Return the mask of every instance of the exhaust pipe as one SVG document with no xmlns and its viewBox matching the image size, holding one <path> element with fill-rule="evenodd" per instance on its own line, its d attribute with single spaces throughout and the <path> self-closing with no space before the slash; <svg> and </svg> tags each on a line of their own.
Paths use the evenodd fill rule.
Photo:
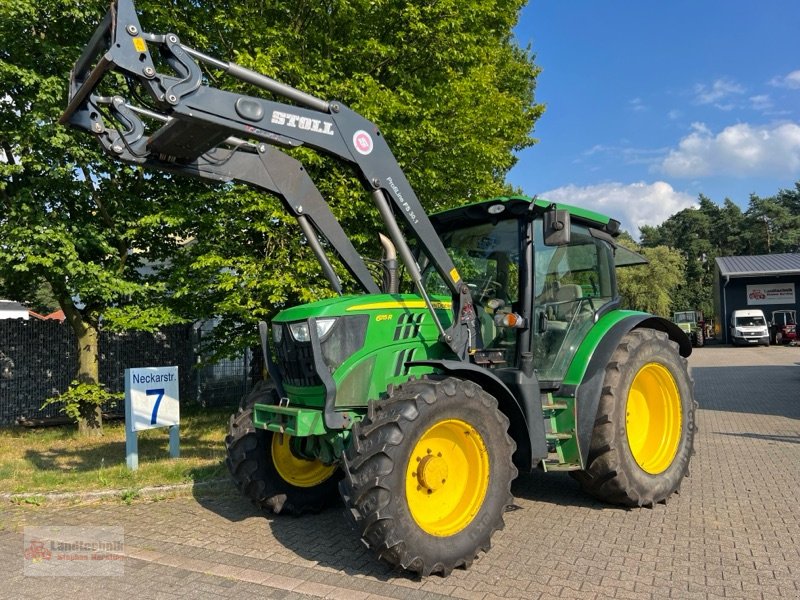
<svg viewBox="0 0 800 600">
<path fill-rule="evenodd" d="M 399 291 L 398 268 L 396 247 L 388 237 L 381 233 L 379 233 L 380 242 L 383 247 L 383 253 L 382 262 L 384 269 L 384 273 L 383 288 L 385 293 L 393 294 L 397 294 Z"/>
</svg>

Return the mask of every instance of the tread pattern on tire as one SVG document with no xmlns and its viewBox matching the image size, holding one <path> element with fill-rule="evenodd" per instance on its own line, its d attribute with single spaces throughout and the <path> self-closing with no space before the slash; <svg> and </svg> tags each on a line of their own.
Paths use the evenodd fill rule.
<svg viewBox="0 0 800 600">
<path fill-rule="evenodd" d="M 586 469 L 572 474 L 586 492 L 601 500 L 625 506 L 651 507 L 655 504 L 666 501 L 674 492 L 678 492 L 684 477 L 689 475 L 689 461 L 694 452 L 694 436 L 697 430 L 695 411 L 698 406 L 693 394 L 693 381 L 688 371 L 686 359 L 679 356 L 677 344 L 671 341 L 665 333 L 650 329 L 635 329 L 627 334 L 614 352 L 607 366 Z M 627 442 L 624 424 L 627 395 L 626 381 L 633 378 L 632 369 L 640 367 L 635 361 L 638 353 L 647 347 L 657 348 L 657 354 L 665 366 L 669 366 L 681 394 L 682 407 L 682 426 L 681 439 L 674 461 L 662 474 L 650 475 L 639 468 L 630 452 Z"/>
<path fill-rule="evenodd" d="M 504 526 L 503 511 L 513 500 L 509 486 L 518 473 L 511 460 L 516 445 L 508 435 L 509 420 L 498 409 L 496 400 L 472 382 L 450 378 L 425 378 L 388 389 L 388 399 L 370 403 L 365 418 L 353 428 L 350 446 L 344 456 L 344 478 L 340 483 L 340 490 L 349 515 L 361 533 L 362 541 L 382 559 L 392 565 L 424 575 L 439 573 L 446 576 L 456 567 L 468 568 L 481 551 L 488 551 L 493 533 Z M 403 448 L 416 443 L 411 434 L 437 403 L 445 403 L 459 396 L 464 404 L 479 405 L 485 419 L 493 422 L 484 427 L 500 430 L 498 447 L 489 449 L 491 470 L 490 485 L 498 488 L 489 492 L 475 520 L 462 531 L 447 538 L 428 537 L 429 546 L 437 546 L 437 539 L 452 541 L 455 548 L 442 551 L 441 547 L 431 548 L 418 541 L 426 535 L 413 521 L 408 511 L 402 483 L 409 451 Z M 491 514 L 490 493 L 492 505 L 501 504 L 496 515 Z M 468 535 L 472 538 L 465 544 Z"/>
<path fill-rule="evenodd" d="M 252 422 L 253 406 L 257 403 L 273 404 L 274 385 L 260 381 L 251 392 L 241 400 L 239 410 L 230 417 L 228 434 L 225 439 L 227 454 L 225 463 L 238 490 L 256 506 L 277 513 L 296 515 L 318 512 L 337 500 L 336 489 L 339 478 L 335 476 L 313 488 L 297 488 L 281 479 L 271 463 L 270 446 L 273 433 L 261 429 L 256 429 Z"/>
</svg>

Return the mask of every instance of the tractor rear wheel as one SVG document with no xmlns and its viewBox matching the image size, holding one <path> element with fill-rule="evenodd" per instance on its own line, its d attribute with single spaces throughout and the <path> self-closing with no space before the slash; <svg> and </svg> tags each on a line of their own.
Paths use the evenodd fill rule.
<svg viewBox="0 0 800 600">
<path fill-rule="evenodd" d="M 702 327 L 698 327 L 696 334 L 696 347 L 702 347 L 704 346 L 705 338 L 705 333 Z"/>
<path fill-rule="evenodd" d="M 619 344 L 606 368 L 604 383 L 585 471 L 575 472 L 574 476 L 588 493 L 602 500 L 627 506 L 651 506 L 666 499 L 679 488 L 688 471 L 696 428 L 693 383 L 688 372 L 686 360 L 679 356 L 676 344 L 668 339 L 665 333 L 649 329 L 637 329 L 628 333 Z"/>
<path fill-rule="evenodd" d="M 298 515 L 307 512 L 317 512 L 335 500 L 338 481 L 341 476 L 337 465 L 328 465 L 296 456 L 291 447 L 292 437 L 254 428 L 252 420 L 253 407 L 256 403 L 273 404 L 276 398 L 274 386 L 261 381 L 250 394 L 244 398 L 238 411 L 230 417 L 229 432 L 225 440 L 227 451 L 226 465 L 238 489 L 257 506 L 274 512 Z"/>
<path fill-rule="evenodd" d="M 389 399 L 370 403 L 367 416 L 353 427 L 351 441 L 344 460 L 345 477 L 340 484 L 340 492 L 361 533 L 362 540 L 386 562 L 425 575 L 436 573 L 447 575 L 456 567 L 469 567 L 479 552 L 489 550 L 493 533 L 504 526 L 503 517 L 507 505 L 513 503 L 509 485 L 518 473 L 511 461 L 516 446 L 508 434 L 509 420 L 499 411 L 496 399 L 471 382 L 454 378 L 413 380 L 389 391 Z"/>
</svg>

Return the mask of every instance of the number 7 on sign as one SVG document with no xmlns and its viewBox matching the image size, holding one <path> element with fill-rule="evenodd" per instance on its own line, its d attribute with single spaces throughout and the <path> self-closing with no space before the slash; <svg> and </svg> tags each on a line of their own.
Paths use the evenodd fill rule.
<svg viewBox="0 0 800 600">
<path fill-rule="evenodd" d="M 150 389 L 146 390 L 146 395 L 151 396 L 156 395 L 157 397 L 153 409 L 151 417 L 150 424 L 153 425 L 157 424 L 157 416 L 159 407 L 165 393 L 164 388 L 160 388 L 156 389 Z"/>
</svg>

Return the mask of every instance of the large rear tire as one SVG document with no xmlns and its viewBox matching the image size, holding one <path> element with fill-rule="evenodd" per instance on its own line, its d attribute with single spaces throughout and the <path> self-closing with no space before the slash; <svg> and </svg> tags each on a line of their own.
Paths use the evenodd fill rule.
<svg viewBox="0 0 800 600">
<path fill-rule="evenodd" d="M 626 506 L 650 506 L 663 501 L 679 489 L 684 477 L 688 474 L 688 466 L 693 450 L 696 404 L 693 394 L 693 383 L 688 372 L 686 360 L 679 356 L 677 344 L 669 340 L 665 333 L 649 329 L 637 329 L 628 333 L 619 344 L 607 366 L 586 469 L 572 474 L 587 492 L 601 500 Z"/>
<path fill-rule="evenodd" d="M 274 433 L 253 427 L 252 414 L 254 404 L 274 404 L 276 397 L 274 386 L 260 381 L 250 394 L 243 399 L 239 411 L 230 417 L 229 432 L 225 440 L 227 451 L 226 465 L 238 489 L 257 506 L 277 513 L 299 514 L 319 511 L 337 499 L 337 485 L 342 474 L 336 465 L 327 466 L 318 461 L 311 461 L 295 456 L 291 448 L 291 436 Z"/>
<path fill-rule="evenodd" d="M 510 486 L 517 473 L 511 459 L 516 446 L 508 434 L 509 420 L 499 411 L 496 399 L 471 382 L 453 378 L 413 380 L 389 392 L 389 399 L 370 403 L 367 416 L 353 428 L 351 442 L 344 459 L 345 477 L 340 484 L 340 492 L 365 544 L 386 562 L 423 575 L 434 573 L 448 574 L 456 567 L 469 567 L 479 552 L 490 549 L 492 534 L 504 526 L 503 516 L 506 508 L 512 501 Z"/>
<path fill-rule="evenodd" d="M 698 326 L 696 334 L 696 347 L 703 347 L 705 342 L 705 333 L 703 328 Z"/>
</svg>

